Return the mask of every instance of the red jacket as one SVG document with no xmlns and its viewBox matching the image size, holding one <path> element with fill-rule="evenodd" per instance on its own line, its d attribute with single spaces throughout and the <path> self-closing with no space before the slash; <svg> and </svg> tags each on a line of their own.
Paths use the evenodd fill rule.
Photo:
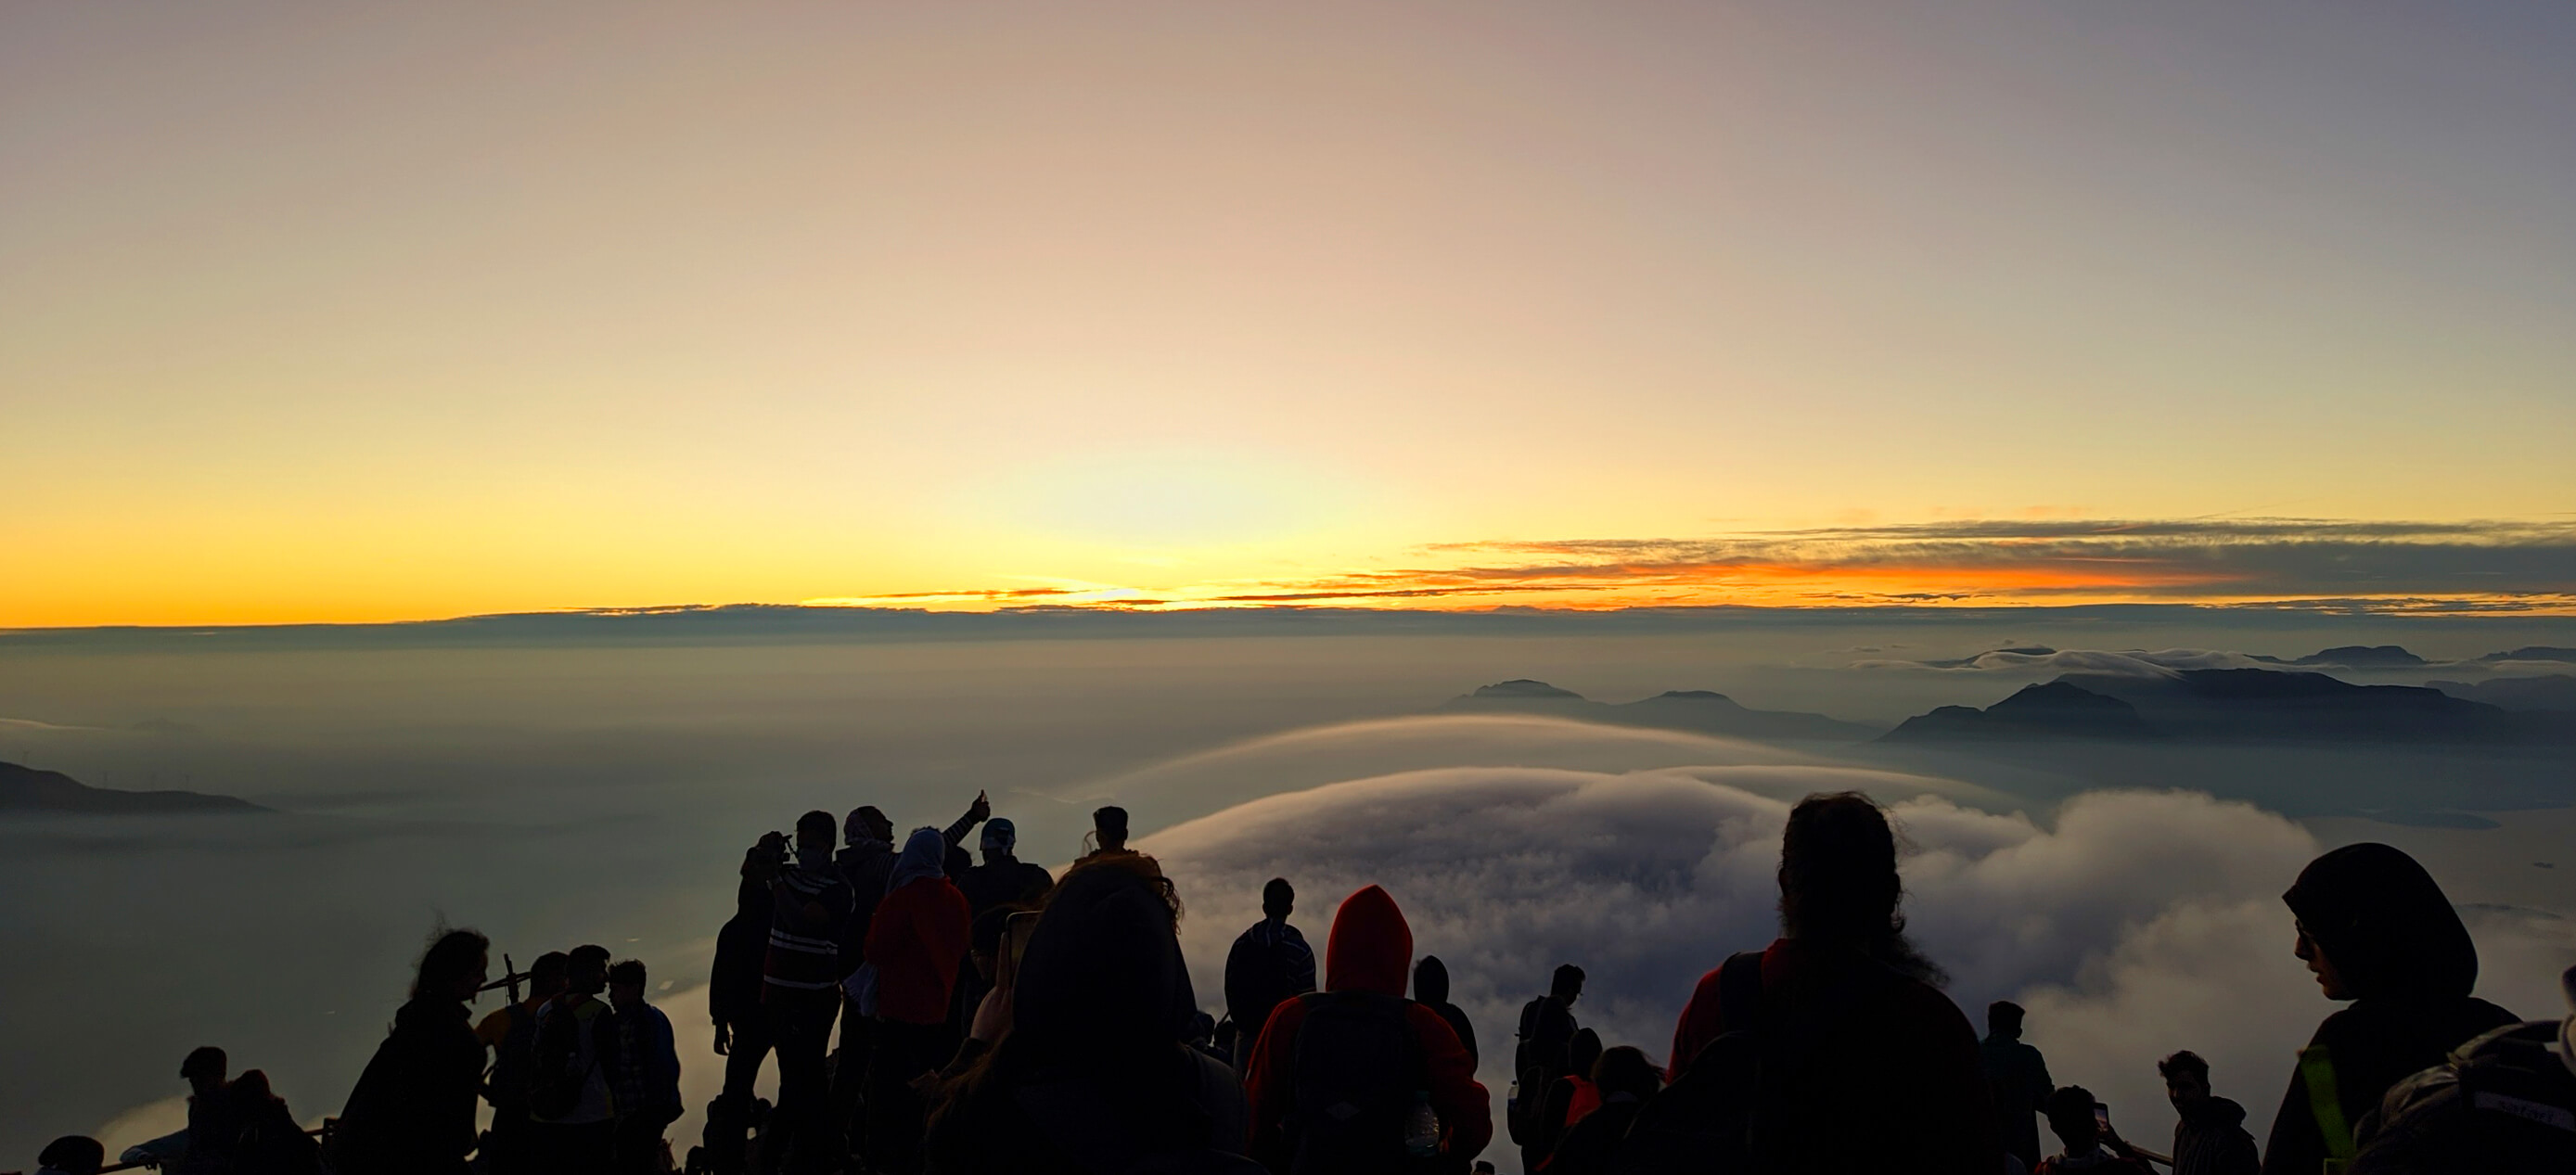
<svg viewBox="0 0 2576 1175">
<path fill-rule="evenodd" d="M 2002 1167 L 2002 1152 L 1976 1035 L 1956 1005 L 1938 989 L 1864 961 L 1857 952 L 1782 938 L 1762 952 L 1762 1000 L 1788 1014 L 1839 989 L 1848 1002 L 1799 1059 L 1803 1068 L 1775 1078 L 1797 1090 L 1832 1089 L 1834 1096 L 1799 1096 L 1797 1121 L 1779 1124 L 1781 1133 L 1817 1156 L 1839 1150 L 1882 1155 L 1895 1167 L 1932 1175 L 1989 1175 Z M 1720 1011 L 1720 970 L 1712 970 L 1699 983 L 1677 1026 L 1670 1075 L 1677 1079 L 1705 1046 L 1726 1031 Z"/>
<path fill-rule="evenodd" d="M 1412 962 L 1410 929 L 1392 898 L 1378 885 L 1370 885 L 1347 898 L 1335 916 L 1327 948 L 1324 991 L 1363 991 L 1402 997 L 1406 991 Z M 1446 1152 L 1461 1165 L 1490 1143 L 1492 1132 L 1489 1092 L 1474 1079 L 1474 1063 L 1456 1033 L 1436 1011 L 1419 1003 L 1406 1006 L 1406 1017 L 1427 1065 L 1430 1101 L 1446 1132 Z M 1296 1038 L 1308 1010 L 1303 1000 L 1289 999 L 1275 1007 L 1254 1044 L 1246 1070 L 1245 1087 L 1250 1113 L 1254 1154 L 1279 1154 L 1284 1148 L 1283 1125 L 1291 1113 L 1295 1082 Z"/>
<path fill-rule="evenodd" d="M 877 969 L 878 1015 L 883 1018 L 914 1024 L 938 1024 L 947 1019 L 956 975 L 969 947 L 970 907 L 961 892 L 945 877 L 921 877 L 886 895 L 875 911 L 865 939 L 865 958 Z"/>
</svg>

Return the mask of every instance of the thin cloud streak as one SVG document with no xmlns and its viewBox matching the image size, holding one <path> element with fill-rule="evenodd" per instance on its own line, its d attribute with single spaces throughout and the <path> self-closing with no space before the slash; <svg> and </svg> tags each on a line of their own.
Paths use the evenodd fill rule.
<svg viewBox="0 0 2576 1175">
<path fill-rule="evenodd" d="M 1730 605 L 1809 607 L 2167 603 L 2417 614 L 2576 613 L 2576 522 L 2423 522 L 2258 518 L 2155 520 L 1984 520 L 1769 531 L 1700 538 L 1593 538 L 1439 543 L 1415 548 L 1413 566 L 1131 589 L 1090 583 L 1079 589 L 967 590 L 849 598 L 849 602 L 1078 606 L 1148 609 L 1376 604 L 1391 607 L 1470 608 L 1508 604 L 1569 609 Z"/>
</svg>

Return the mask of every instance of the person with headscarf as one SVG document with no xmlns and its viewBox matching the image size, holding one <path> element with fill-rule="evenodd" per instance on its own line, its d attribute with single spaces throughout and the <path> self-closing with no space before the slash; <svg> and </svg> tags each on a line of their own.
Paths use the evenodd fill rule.
<svg viewBox="0 0 2576 1175">
<path fill-rule="evenodd" d="M 880 1170 L 899 1173 L 913 1171 L 925 1107 L 913 1083 L 924 1074 L 937 1070 L 955 1049 L 948 1032 L 953 986 L 968 950 L 971 919 L 967 901 L 945 874 L 947 843 L 939 829 L 924 827 L 910 834 L 890 874 L 865 944 L 872 984 L 862 996 L 876 1025 L 864 1090 L 865 1148 L 870 1161 Z"/>
<path fill-rule="evenodd" d="M 978 1019 L 980 1052 L 943 1090 L 925 1147 L 932 1175 L 1088 1175 L 1140 1171 L 1193 1175 L 1262 1175 L 1243 1153 L 1247 1117 L 1243 1094 L 1230 1068 L 1186 1044 L 1197 1002 L 1177 938 L 1178 902 L 1151 856 L 1124 854 L 1071 869 L 1052 893 L 1017 965 L 999 970 L 994 996 Z"/>
<path fill-rule="evenodd" d="M 320 1149 L 295 1118 L 282 1098 L 275 1095 L 263 1070 L 250 1069 L 231 1082 L 223 1094 L 232 1105 L 232 1118 L 237 1125 L 236 1145 L 230 1175 L 320 1175 L 322 1165 Z"/>
<path fill-rule="evenodd" d="M 1328 938 L 1324 990 L 1284 1001 L 1273 1010 L 1252 1048 L 1244 1083 L 1251 1113 L 1253 1153 L 1277 1172 L 1362 1172 L 1402 1169 L 1412 1158 L 1412 1111 L 1427 1108 L 1434 1119 L 1426 1144 L 1445 1168 L 1462 1168 L 1492 1140 L 1490 1095 L 1474 1078 L 1474 1064 L 1448 1023 L 1430 1008 L 1405 999 L 1413 937 L 1400 909 L 1383 887 L 1372 884 L 1350 895 L 1337 910 Z M 1406 1057 L 1401 1071 L 1323 1071 L 1349 1058 L 1302 1046 L 1310 1022 L 1329 1023 L 1337 1041 L 1357 1041 L 1370 1020 L 1382 1015 L 1400 1027 Z M 1381 1095 L 1389 1093 L 1405 1101 L 1393 1109 L 1398 1126 L 1391 1135 L 1377 1130 L 1388 1110 Z"/>
<path fill-rule="evenodd" d="M 978 843 L 983 862 L 964 871 L 956 880 L 959 890 L 967 897 L 972 914 L 979 916 L 994 907 L 1009 904 L 1038 905 L 1056 883 L 1052 874 L 1042 866 L 1015 857 L 1016 829 L 1011 819 L 995 817 L 985 822 Z"/>
<path fill-rule="evenodd" d="M 1451 980 L 1445 965 L 1437 956 L 1425 955 L 1415 966 L 1413 982 L 1414 999 L 1439 1014 L 1458 1035 L 1472 1062 L 1480 1062 L 1480 1053 L 1474 1027 L 1462 1009 L 1450 1000 Z"/>
<path fill-rule="evenodd" d="M 1708 1046 L 1734 1029 L 1750 1028 L 1761 1051 L 1761 1080 L 1749 1100 L 1709 1108 L 1751 1115 L 1756 1164 L 1789 1164 L 1769 1169 L 1830 1170 L 1900 1169 L 1942 1175 L 1990 1175 L 2004 1168 L 2004 1155 L 1975 1033 L 1958 1007 L 1935 985 L 1943 976 L 1904 936 L 1895 833 L 1879 805 L 1861 793 L 1809 795 L 1792 809 L 1784 831 L 1779 872 L 1781 936 L 1762 951 L 1738 954 L 1702 978 L 1678 1022 L 1668 1072 L 1677 1094 Z M 1658 1112 L 1651 1106 L 1635 1129 L 1645 1131 Z"/>
<path fill-rule="evenodd" d="M 342 1175 L 465 1175 L 467 1156 L 475 1150 L 484 1049 L 472 1030 L 466 1006 L 482 988 L 488 973 L 488 939 L 473 930 L 441 930 L 420 961 L 409 999 L 396 1013 L 392 1029 L 363 1070 L 338 1119 L 331 1164 Z"/>
<path fill-rule="evenodd" d="M 2475 946 L 2456 911 L 2433 878 L 2412 857 L 2386 844 L 2363 843 L 2332 850 L 2307 866 L 2283 898 L 2296 917 L 2296 956 L 2306 963 L 2326 998 L 2351 1004 L 2323 1020 L 2295 1067 L 2270 1132 L 2262 1167 L 2266 1175 L 2312 1175 L 2355 1156 L 2354 1129 L 2397 1081 L 2440 1062 L 2451 1049 L 2489 1030 L 2518 1022 L 2508 1011 L 2471 995 L 2479 971 Z"/>
<path fill-rule="evenodd" d="M 871 1051 L 873 1021 L 861 1008 L 860 994 L 874 974 L 852 979 L 865 965 L 865 939 L 895 862 L 894 831 L 891 821 L 873 804 L 851 809 L 844 822 L 844 845 L 835 855 L 834 864 L 853 894 L 853 911 L 843 928 L 840 963 L 845 993 L 840 1013 L 840 1038 L 833 1057 L 831 1097 L 835 1119 L 847 1123 L 859 1104 L 862 1081 Z"/>
</svg>

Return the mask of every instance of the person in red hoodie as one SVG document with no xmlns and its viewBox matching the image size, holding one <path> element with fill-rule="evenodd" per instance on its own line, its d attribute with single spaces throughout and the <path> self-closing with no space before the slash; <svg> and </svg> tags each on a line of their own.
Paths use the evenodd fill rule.
<svg viewBox="0 0 2576 1175">
<path fill-rule="evenodd" d="M 871 1163 L 880 1171 L 904 1173 L 917 1170 L 919 1140 L 928 1108 L 912 1083 L 940 1067 L 956 1047 L 950 1036 L 949 1007 L 958 971 L 967 949 L 971 920 L 969 902 L 945 874 L 946 839 L 939 830 L 926 827 L 913 831 L 889 874 L 887 892 L 875 911 L 865 939 L 865 956 L 873 973 L 872 1012 L 877 1022 L 865 1087 L 865 1149 Z"/>
<path fill-rule="evenodd" d="M 1253 1046 L 1245 1073 L 1254 1155 L 1279 1175 L 1351 1175 L 1422 1170 L 1462 1172 L 1491 1139 L 1490 1095 L 1474 1078 L 1474 1062 L 1455 1032 L 1434 1009 L 1403 998 L 1412 961 L 1410 929 L 1395 902 L 1381 887 L 1372 884 L 1347 897 L 1335 916 L 1327 948 L 1324 991 L 1290 999 L 1275 1007 Z"/>
</svg>

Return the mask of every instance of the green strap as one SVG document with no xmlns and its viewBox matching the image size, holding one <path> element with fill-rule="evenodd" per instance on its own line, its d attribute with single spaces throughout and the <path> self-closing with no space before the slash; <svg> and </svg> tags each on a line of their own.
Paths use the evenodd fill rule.
<svg viewBox="0 0 2576 1175">
<path fill-rule="evenodd" d="M 2353 1131 L 2346 1119 L 2339 1097 L 2335 1070 L 2327 1048 L 2322 1045 L 2310 1045 L 2298 1053 L 2298 1071 L 2307 1092 L 2311 1110 L 2327 1154 L 2323 1169 L 2326 1175 L 2337 1175 L 2348 1168 L 2357 1152 Z"/>
</svg>

